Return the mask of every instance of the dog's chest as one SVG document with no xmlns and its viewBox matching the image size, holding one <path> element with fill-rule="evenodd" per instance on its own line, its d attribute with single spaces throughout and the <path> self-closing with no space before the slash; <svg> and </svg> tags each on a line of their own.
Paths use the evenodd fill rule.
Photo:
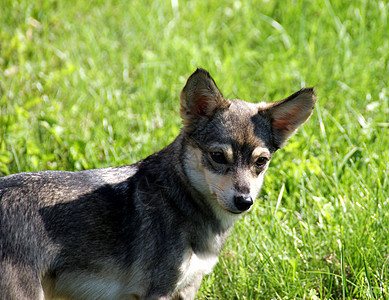
<svg viewBox="0 0 389 300">
<path fill-rule="evenodd" d="M 177 289 L 180 290 L 191 284 L 195 281 L 200 278 L 204 275 L 210 273 L 215 265 L 218 261 L 218 256 L 214 254 L 209 253 L 201 254 L 197 254 L 190 250 L 186 255 L 180 269 L 181 273 L 180 279 L 177 286 Z"/>
</svg>

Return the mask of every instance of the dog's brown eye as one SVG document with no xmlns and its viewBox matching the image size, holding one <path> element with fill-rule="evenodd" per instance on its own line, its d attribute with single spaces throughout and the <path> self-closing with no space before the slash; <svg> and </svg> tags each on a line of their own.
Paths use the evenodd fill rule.
<svg viewBox="0 0 389 300">
<path fill-rule="evenodd" d="M 210 152 L 210 155 L 213 161 L 219 164 L 226 164 L 227 162 L 227 161 L 223 153 L 221 152 Z"/>
<path fill-rule="evenodd" d="M 269 160 L 265 157 L 259 157 L 256 161 L 255 163 L 256 167 L 263 167 L 266 163 Z"/>
</svg>

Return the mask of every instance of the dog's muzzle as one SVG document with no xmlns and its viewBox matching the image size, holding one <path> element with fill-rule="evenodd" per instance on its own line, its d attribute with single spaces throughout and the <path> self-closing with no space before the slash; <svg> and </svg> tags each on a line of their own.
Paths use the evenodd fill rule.
<svg viewBox="0 0 389 300">
<path fill-rule="evenodd" d="M 252 197 L 248 195 L 243 195 L 239 196 L 235 196 L 234 199 L 234 203 L 237 209 L 241 211 L 245 211 L 249 209 L 252 206 L 253 202 Z"/>
</svg>

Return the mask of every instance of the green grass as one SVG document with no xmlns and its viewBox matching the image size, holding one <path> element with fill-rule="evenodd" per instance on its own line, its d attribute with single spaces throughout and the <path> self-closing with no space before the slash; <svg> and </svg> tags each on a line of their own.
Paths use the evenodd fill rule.
<svg viewBox="0 0 389 300">
<path fill-rule="evenodd" d="M 329 0 L 259 1 L 94 1 L 61 1 L 55 0 L 21 1 L 0 0 L 0 175 L 37 170 L 76 170 L 130 164 L 150 154 L 171 142 L 178 133 L 181 125 L 178 96 L 187 78 L 198 66 L 208 69 L 227 98 L 239 98 L 251 101 L 277 101 L 305 86 L 317 86 L 318 101 L 314 115 L 285 148 L 276 154 L 267 175 L 263 190 L 254 210 L 236 224 L 213 273 L 204 279 L 198 299 L 389 299 L 389 66 L 389 7 L 387 1 L 360 0 L 354 1 Z"/>
</svg>

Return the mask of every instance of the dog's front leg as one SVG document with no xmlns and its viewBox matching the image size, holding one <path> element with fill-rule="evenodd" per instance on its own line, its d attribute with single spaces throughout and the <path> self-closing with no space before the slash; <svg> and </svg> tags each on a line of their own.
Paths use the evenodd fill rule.
<svg viewBox="0 0 389 300">
<path fill-rule="evenodd" d="M 192 282 L 192 283 L 181 290 L 171 299 L 176 300 L 180 300 L 195 299 L 196 294 L 201 284 L 203 275 L 197 275 Z"/>
</svg>

